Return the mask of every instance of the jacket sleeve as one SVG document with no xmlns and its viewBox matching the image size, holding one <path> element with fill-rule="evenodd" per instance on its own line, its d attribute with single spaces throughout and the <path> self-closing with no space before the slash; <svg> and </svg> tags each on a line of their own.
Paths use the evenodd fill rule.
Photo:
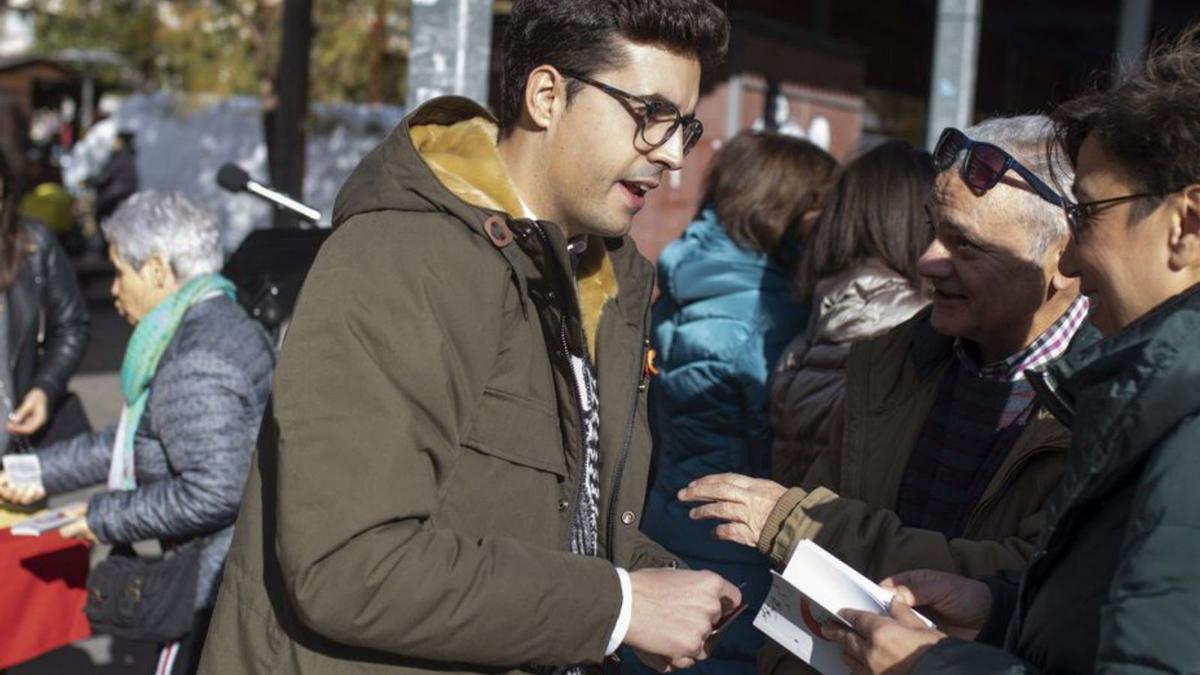
<svg viewBox="0 0 1200 675">
<path fill-rule="evenodd" d="M 770 541 L 771 529 L 764 528 L 758 547 L 778 564 L 784 564 L 800 541 L 810 539 L 870 578 L 877 579 L 910 569 L 927 568 L 978 578 L 1003 570 L 1023 568 L 1031 557 L 1045 518 L 1040 511 L 1021 520 L 1017 535 L 998 540 L 949 539 L 939 532 L 903 526 L 894 511 L 872 509 L 862 501 L 840 497 L 828 488 L 818 487 L 810 492 L 793 487 L 778 502 L 768 521 L 774 525 L 774 539 Z"/>
<path fill-rule="evenodd" d="M 1140 476 L 1107 602 L 1101 609 L 1097 659 L 1092 670 L 1101 673 L 1124 672 L 1192 672 L 1200 663 L 1200 611 L 1200 576 L 1196 566 L 1200 556 L 1200 492 L 1196 488 L 1196 477 L 1200 475 L 1200 457 L 1196 442 L 1200 437 L 1200 419 L 1193 417 L 1175 430 L 1154 450 Z"/>
<path fill-rule="evenodd" d="M 45 391 L 49 400 L 54 403 L 65 391 L 67 384 L 80 363 L 89 335 L 89 319 L 85 302 L 80 291 L 74 270 L 54 235 L 43 231 L 38 246 L 43 249 L 39 254 L 44 256 L 45 290 L 44 294 L 45 338 L 42 355 L 32 385 Z"/>
<path fill-rule="evenodd" d="M 253 387 L 248 377 L 222 356 L 202 349 L 191 349 L 163 361 L 153 381 L 147 413 L 166 452 L 171 477 L 138 486 L 135 490 L 102 492 L 91 497 L 87 524 L 101 541 L 124 543 L 149 539 L 186 539 L 220 530 L 234 522 L 249 469 L 258 424 Z"/>
<path fill-rule="evenodd" d="M 438 216 L 406 216 L 403 224 L 386 213 L 357 216 L 339 228 L 325 245 L 307 280 L 279 364 L 274 401 L 278 445 L 275 542 L 286 592 L 300 620 L 312 630 L 338 642 L 426 660 L 506 666 L 529 664 L 558 665 L 602 661 L 623 600 L 616 570 L 604 559 L 577 556 L 504 537 L 469 535 L 438 521 L 439 484 L 459 456 L 462 426 L 482 392 L 499 343 L 507 275 L 486 266 L 495 254 L 486 240 L 469 235 L 460 224 Z"/>
<path fill-rule="evenodd" d="M 631 561 L 629 571 L 635 571 L 641 569 L 660 568 L 667 567 L 671 568 L 688 569 L 688 567 L 683 561 L 639 530 L 634 533 L 635 540 L 632 547 Z"/>
<path fill-rule="evenodd" d="M 55 495 L 106 482 L 112 455 L 112 449 L 115 436 L 115 425 L 97 432 L 83 433 L 40 450 L 37 454 L 41 468 L 43 484 L 48 494 Z"/>
<path fill-rule="evenodd" d="M 832 446 L 819 457 L 806 476 L 802 487 L 791 488 L 778 501 L 760 535 L 758 549 L 779 565 L 785 564 L 800 541 L 810 539 L 870 578 L 879 579 L 905 570 L 927 568 L 979 579 L 1002 570 L 1023 569 L 1032 555 L 1045 520 L 1041 509 L 1022 520 L 1015 535 L 999 540 L 949 539 L 939 532 L 903 526 L 897 514 L 891 510 L 870 508 L 864 501 L 839 496 L 835 490 L 840 486 L 839 472 L 844 448 L 842 424 L 834 419 Z M 834 415 L 845 415 L 843 404 Z"/>
</svg>

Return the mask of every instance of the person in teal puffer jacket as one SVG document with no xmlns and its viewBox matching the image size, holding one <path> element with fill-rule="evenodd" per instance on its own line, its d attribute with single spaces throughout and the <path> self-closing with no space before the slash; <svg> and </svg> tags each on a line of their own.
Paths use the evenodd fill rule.
<svg viewBox="0 0 1200 675">
<path fill-rule="evenodd" d="M 714 539 L 712 522 L 692 521 L 675 494 L 693 479 L 716 472 L 733 471 L 760 477 L 769 476 L 771 439 L 767 408 L 769 374 L 783 349 L 807 325 L 808 305 L 795 299 L 792 286 L 794 263 L 837 163 L 828 154 L 809 142 L 776 134 L 746 132 L 729 141 L 714 158 L 706 178 L 704 206 L 680 239 L 667 246 L 658 261 L 660 297 L 653 310 L 652 331 L 658 374 L 652 382 L 650 405 L 656 455 L 641 529 L 695 569 L 711 569 L 741 588 L 749 607 L 722 635 L 709 659 L 694 667 L 697 672 L 752 675 L 762 638 L 751 622 L 769 587 L 769 564 L 754 550 Z M 626 658 L 627 672 L 640 669 Z"/>
</svg>

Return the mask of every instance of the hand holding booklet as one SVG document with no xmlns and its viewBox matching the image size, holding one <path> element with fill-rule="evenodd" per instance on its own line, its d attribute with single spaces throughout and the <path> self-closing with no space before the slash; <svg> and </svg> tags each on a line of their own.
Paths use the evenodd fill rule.
<svg viewBox="0 0 1200 675">
<path fill-rule="evenodd" d="M 56 531 L 80 518 L 79 509 L 83 503 L 79 502 L 48 510 L 28 518 L 12 526 L 11 530 L 12 536 L 40 536 L 49 532 Z"/>
<path fill-rule="evenodd" d="M 782 575 L 774 572 L 772 587 L 754 623 L 759 630 L 825 675 L 842 675 L 848 673 L 839 644 L 825 637 L 824 627 L 833 621 L 849 626 L 837 613 L 845 608 L 887 615 L 893 592 L 877 585 L 811 541 L 805 540 L 798 545 Z M 927 618 L 921 617 L 931 627 L 935 626 Z"/>
</svg>

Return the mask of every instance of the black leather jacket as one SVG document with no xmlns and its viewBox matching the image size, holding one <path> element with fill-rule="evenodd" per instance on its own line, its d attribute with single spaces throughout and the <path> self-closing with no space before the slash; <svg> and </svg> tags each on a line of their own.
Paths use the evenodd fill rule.
<svg viewBox="0 0 1200 675">
<path fill-rule="evenodd" d="M 13 375 L 14 395 L 13 405 L 18 407 L 29 389 L 37 387 L 45 391 L 52 405 L 61 397 L 81 360 L 89 336 L 89 319 L 84 299 L 80 291 L 74 269 L 54 235 L 41 225 L 31 221 L 22 221 L 27 251 L 20 265 L 16 279 L 6 291 L 9 340 L 9 368 Z"/>
</svg>

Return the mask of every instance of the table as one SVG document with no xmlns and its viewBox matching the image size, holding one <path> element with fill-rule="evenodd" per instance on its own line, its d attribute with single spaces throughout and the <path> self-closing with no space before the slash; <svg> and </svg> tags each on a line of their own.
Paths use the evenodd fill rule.
<svg viewBox="0 0 1200 675">
<path fill-rule="evenodd" d="M 89 546 L 83 541 L 63 539 L 56 533 L 35 537 L 14 537 L 7 528 L 0 531 L 0 670 L 31 659 L 48 651 L 90 636 L 91 630 L 83 610 L 87 598 L 86 585 L 89 557 Z"/>
</svg>

